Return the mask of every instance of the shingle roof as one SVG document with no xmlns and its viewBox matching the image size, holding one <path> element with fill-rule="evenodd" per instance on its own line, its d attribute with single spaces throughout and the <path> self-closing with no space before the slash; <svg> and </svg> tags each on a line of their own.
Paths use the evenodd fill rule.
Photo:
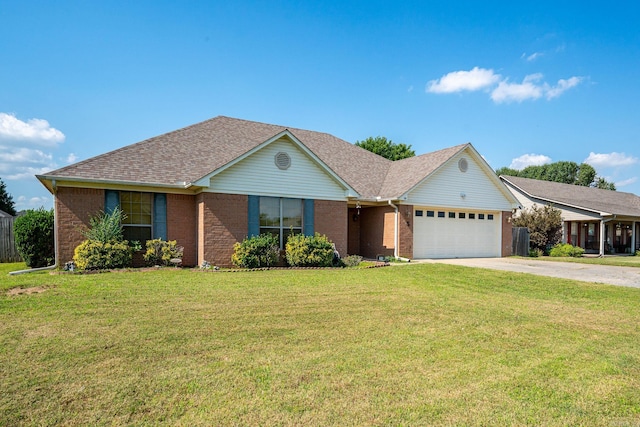
<svg viewBox="0 0 640 427">
<path fill-rule="evenodd" d="M 56 179 L 93 180 L 109 182 L 122 182 L 145 185 L 170 186 L 194 182 L 243 155 L 266 141 L 287 130 L 313 153 L 338 176 L 359 193 L 362 198 L 393 198 L 402 195 L 458 152 L 465 148 L 466 144 L 403 160 L 394 162 L 326 133 L 219 116 L 212 119 L 161 135 L 70 165 L 43 175 L 40 179 Z"/>
<path fill-rule="evenodd" d="M 392 162 L 390 166 L 382 187 L 380 193 L 381 199 L 397 197 L 405 193 L 419 183 L 426 177 L 432 173 L 448 160 L 470 144 L 464 144 L 452 147 L 426 154 Z"/>
<path fill-rule="evenodd" d="M 628 216 L 640 216 L 640 197 L 630 193 L 553 182 L 510 176 L 499 177 L 532 197 L 556 204 L 562 204 L 600 213 Z"/>
</svg>

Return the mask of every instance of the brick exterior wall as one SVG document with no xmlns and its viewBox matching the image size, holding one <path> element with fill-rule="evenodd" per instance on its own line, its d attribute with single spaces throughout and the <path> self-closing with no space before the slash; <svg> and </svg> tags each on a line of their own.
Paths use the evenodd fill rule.
<svg viewBox="0 0 640 427">
<path fill-rule="evenodd" d="M 205 260 L 213 265 L 228 267 L 232 266 L 231 259 L 233 252 L 233 245 L 247 237 L 248 233 L 248 196 L 242 195 L 207 193 L 202 193 L 196 196 L 197 214 L 197 228 L 198 266 Z"/>
<path fill-rule="evenodd" d="M 187 195 L 167 194 L 167 240 L 176 240 L 178 245 L 184 247 L 183 260 L 183 266 L 194 266 L 198 264 L 197 253 L 197 231 L 196 197 L 191 195 Z"/>
<path fill-rule="evenodd" d="M 360 254 L 360 235 L 361 231 L 360 229 L 361 219 L 357 208 L 348 208 L 348 237 L 347 254 L 352 255 L 356 255 Z"/>
<path fill-rule="evenodd" d="M 314 200 L 314 231 L 322 235 L 326 235 L 335 245 L 341 257 L 343 257 L 347 255 L 349 233 L 348 229 L 349 225 L 348 220 L 348 209 L 347 202 L 337 201 Z"/>
<path fill-rule="evenodd" d="M 501 257 L 507 257 L 512 255 L 513 247 L 512 249 L 513 237 L 513 231 L 511 221 L 512 213 L 509 211 L 503 211 L 501 216 L 502 218 L 502 232 Z"/>
<path fill-rule="evenodd" d="M 361 209 L 361 213 L 359 221 L 361 221 L 360 230 L 360 255 L 366 258 L 375 258 L 379 255 L 388 256 L 393 256 L 394 252 L 394 247 L 384 245 L 385 241 L 393 241 L 393 227 L 391 230 L 391 238 L 389 239 L 389 231 L 385 229 L 385 215 L 392 214 L 395 210 L 389 206 L 383 206 L 379 207 L 369 207 Z"/>
<path fill-rule="evenodd" d="M 84 227 L 89 227 L 89 219 L 98 214 L 104 210 L 105 196 L 104 190 L 98 189 L 93 189 L 58 187 L 55 198 L 55 223 L 57 240 L 56 253 L 56 259 L 58 267 L 62 266 L 68 261 L 73 260 L 74 250 L 84 239 L 80 231 Z"/>
<path fill-rule="evenodd" d="M 413 205 L 398 205 L 399 211 L 399 243 L 398 256 L 411 259 L 413 258 L 413 223 L 414 219 L 413 214 Z"/>
</svg>

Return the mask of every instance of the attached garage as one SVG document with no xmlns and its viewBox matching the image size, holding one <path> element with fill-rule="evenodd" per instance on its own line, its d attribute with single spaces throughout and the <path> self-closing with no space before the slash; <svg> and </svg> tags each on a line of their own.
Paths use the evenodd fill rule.
<svg viewBox="0 0 640 427">
<path fill-rule="evenodd" d="M 413 245 L 415 258 L 449 258 L 482 257 L 501 257 L 501 212 L 470 210 L 446 210 L 429 207 L 414 207 L 414 240 Z"/>
</svg>

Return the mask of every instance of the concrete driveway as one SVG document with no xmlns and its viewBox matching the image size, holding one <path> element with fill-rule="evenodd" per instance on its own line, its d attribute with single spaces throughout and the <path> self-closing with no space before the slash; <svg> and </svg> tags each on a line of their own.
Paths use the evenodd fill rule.
<svg viewBox="0 0 640 427">
<path fill-rule="evenodd" d="M 459 259 L 443 259 L 415 260 L 419 262 L 442 263 L 480 268 L 518 272 L 553 277 L 582 281 L 640 288 L 640 268 L 596 265 L 575 263 L 544 261 L 533 259 L 507 258 L 463 258 Z"/>
</svg>

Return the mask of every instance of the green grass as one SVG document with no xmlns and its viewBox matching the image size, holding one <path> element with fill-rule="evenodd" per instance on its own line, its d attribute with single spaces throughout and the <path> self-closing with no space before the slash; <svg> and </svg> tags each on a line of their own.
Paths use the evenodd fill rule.
<svg viewBox="0 0 640 427">
<path fill-rule="evenodd" d="M 6 271 L 24 268 L 23 264 L 0 265 L 0 425 L 488 425 L 639 425 L 640 409 L 640 290 L 439 264 L 421 264 L 372 269 L 319 270 L 206 273 L 172 269 L 145 272 L 74 275 L 31 274 L 7 277 Z M 7 289 L 42 287 L 45 292 L 8 296 Z"/>
<path fill-rule="evenodd" d="M 556 262 L 567 262 L 589 264 L 619 266 L 634 267 L 640 267 L 640 256 L 606 256 L 601 258 L 597 257 L 581 257 L 577 258 L 571 257 L 556 257 L 544 256 L 542 257 L 531 258 L 519 257 L 523 259 L 538 260 Z"/>
</svg>

